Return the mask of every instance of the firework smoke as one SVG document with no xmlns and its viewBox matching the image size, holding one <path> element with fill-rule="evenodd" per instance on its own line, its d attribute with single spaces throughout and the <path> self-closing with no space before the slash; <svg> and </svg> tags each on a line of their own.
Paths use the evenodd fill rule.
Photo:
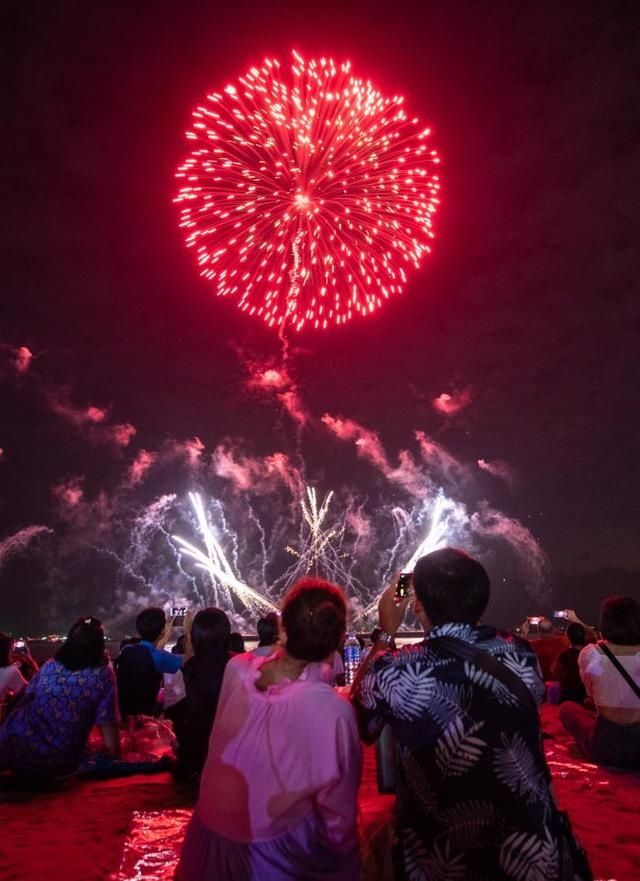
<svg viewBox="0 0 640 881">
<path fill-rule="evenodd" d="M 40 525 L 31 525 L 20 530 L 0 541 L 0 570 L 13 557 L 26 551 L 33 542 L 40 537 L 52 534 L 53 530 L 46 526 Z"/>
</svg>

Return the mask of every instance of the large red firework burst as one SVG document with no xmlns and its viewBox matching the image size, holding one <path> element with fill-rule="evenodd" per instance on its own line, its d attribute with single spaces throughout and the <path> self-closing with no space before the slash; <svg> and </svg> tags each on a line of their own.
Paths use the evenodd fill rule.
<svg viewBox="0 0 640 881">
<path fill-rule="evenodd" d="M 186 135 L 195 145 L 175 174 L 183 183 L 175 200 L 182 205 L 180 226 L 185 230 L 187 246 L 194 249 L 201 275 L 215 283 L 217 294 L 237 297 L 240 308 L 280 328 L 310 326 L 318 328 L 345 322 L 357 313 L 368 314 L 405 287 L 409 267 L 417 267 L 430 248 L 433 215 L 437 204 L 436 152 L 427 146 L 429 131 L 405 114 L 403 97 L 385 98 L 370 82 L 352 77 L 349 62 L 338 65 L 332 59 L 306 60 L 294 52 L 289 72 L 272 58 L 253 68 L 222 92 L 212 92 L 193 112 L 193 127 Z"/>
</svg>

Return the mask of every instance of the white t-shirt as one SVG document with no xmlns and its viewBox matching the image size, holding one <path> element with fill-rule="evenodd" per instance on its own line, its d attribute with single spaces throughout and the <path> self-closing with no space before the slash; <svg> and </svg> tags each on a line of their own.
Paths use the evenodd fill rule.
<svg viewBox="0 0 640 881">
<path fill-rule="evenodd" d="M 172 674 L 168 673 L 163 673 L 164 698 L 163 705 L 165 710 L 177 703 L 185 697 L 186 693 L 182 670 L 180 668 L 177 672 Z"/>
<path fill-rule="evenodd" d="M 16 665 L 11 664 L 7 666 L 0 668 L 0 701 L 4 700 L 9 692 L 16 694 L 20 693 L 27 683 Z"/>
<path fill-rule="evenodd" d="M 611 661 L 601 650 L 597 645 L 591 644 L 582 649 L 579 656 L 579 664 L 580 674 L 588 694 L 597 707 L 602 706 L 613 708 L 630 709 L 640 709 L 640 699 L 633 691 Z M 617 659 L 634 681 L 640 686 L 640 652 L 634 654 L 624 655 L 616 655 Z"/>
</svg>

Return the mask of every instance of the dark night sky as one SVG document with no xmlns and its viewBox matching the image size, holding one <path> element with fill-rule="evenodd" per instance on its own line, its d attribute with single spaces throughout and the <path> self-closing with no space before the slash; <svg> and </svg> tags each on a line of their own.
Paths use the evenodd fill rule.
<svg viewBox="0 0 640 881">
<path fill-rule="evenodd" d="M 613 590 L 637 591 L 640 563 L 637 533 L 640 516 L 640 401 L 637 201 L 640 190 L 640 14 L 628 3 L 405 2 L 167 2 L 92 2 L 4 2 L 0 15 L 3 90 L 0 374 L 0 539 L 34 522 L 62 529 L 51 491 L 63 481 L 82 475 L 85 494 L 94 498 L 141 450 L 197 435 L 209 452 L 224 437 L 240 437 L 255 456 L 277 449 L 283 420 L 273 405 L 255 401 L 242 390 L 246 375 L 239 352 L 256 359 L 278 356 L 276 336 L 215 297 L 197 275 L 176 228 L 172 173 L 185 151 L 183 136 L 191 107 L 207 89 L 224 84 L 266 54 L 286 56 L 291 48 L 349 58 L 384 91 L 407 94 L 411 109 L 430 122 L 443 163 L 443 186 L 434 255 L 413 278 L 405 295 L 367 319 L 324 334 L 303 334 L 292 361 L 304 404 L 314 413 L 344 414 L 378 432 L 392 458 L 421 428 L 463 463 L 504 460 L 518 476 L 513 489 L 477 469 L 469 504 L 484 498 L 530 527 L 550 556 L 554 582 L 579 592 L 581 580 L 600 597 Z M 29 572 L 7 566 L 0 576 L 8 622 L 26 625 L 40 601 L 36 580 L 17 597 L 15 587 Z M 439 394 L 471 388 L 471 404 L 448 419 L 430 404 Z M 90 406 L 109 408 L 108 420 L 94 430 L 59 412 L 61 399 L 79 412 Z M 97 435 L 122 422 L 136 426 L 137 434 L 125 450 Z M 18 346 L 28 346 L 36 357 L 22 375 L 10 363 Z"/>
</svg>

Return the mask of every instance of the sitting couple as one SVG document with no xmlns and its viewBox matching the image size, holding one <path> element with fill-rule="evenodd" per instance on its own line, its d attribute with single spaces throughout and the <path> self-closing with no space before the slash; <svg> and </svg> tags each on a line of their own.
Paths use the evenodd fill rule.
<svg viewBox="0 0 640 881">
<path fill-rule="evenodd" d="M 347 611 L 344 596 L 338 588 L 313 578 L 296 585 L 285 599 L 281 616 L 283 647 L 271 656 L 239 655 L 226 666 L 197 805 L 187 829 L 177 875 L 180 881 L 281 881 L 325 879 L 357 881 L 361 872 L 356 821 L 361 764 L 360 735 L 371 742 L 390 724 L 396 744 L 397 784 L 395 864 L 397 880 L 468 879 L 510 881 L 533 877 L 557 881 L 590 877 L 587 865 L 578 873 L 569 849 L 570 834 L 560 820 L 549 789 L 550 776 L 542 753 L 537 707 L 545 692 L 534 652 L 524 640 L 499 636 L 495 629 L 479 623 L 489 601 L 490 582 L 483 566 L 460 551 L 445 548 L 420 559 L 415 567 L 411 600 L 395 600 L 395 583 L 382 596 L 379 606 L 381 632 L 371 653 L 362 664 L 349 702 L 330 687 L 327 660 L 344 638 Z M 425 642 L 395 650 L 389 648 L 410 602 L 426 633 Z"/>
</svg>

